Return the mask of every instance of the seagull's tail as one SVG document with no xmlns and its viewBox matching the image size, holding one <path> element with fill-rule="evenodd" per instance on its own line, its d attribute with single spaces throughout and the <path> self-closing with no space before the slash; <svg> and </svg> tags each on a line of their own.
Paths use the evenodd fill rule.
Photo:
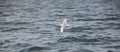
<svg viewBox="0 0 120 52">
<path fill-rule="evenodd" d="M 64 30 L 64 27 L 61 27 L 60 30 L 62 34 Z"/>
</svg>

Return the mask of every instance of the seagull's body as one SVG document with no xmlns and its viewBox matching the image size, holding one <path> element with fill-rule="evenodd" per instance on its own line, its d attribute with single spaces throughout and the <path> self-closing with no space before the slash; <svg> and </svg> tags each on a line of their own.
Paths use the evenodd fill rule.
<svg viewBox="0 0 120 52">
<path fill-rule="evenodd" d="M 67 25 L 67 19 L 66 17 L 63 21 L 62 25 L 61 23 L 61 28 L 60 29 L 61 33 L 63 33 L 64 29 Z"/>
</svg>

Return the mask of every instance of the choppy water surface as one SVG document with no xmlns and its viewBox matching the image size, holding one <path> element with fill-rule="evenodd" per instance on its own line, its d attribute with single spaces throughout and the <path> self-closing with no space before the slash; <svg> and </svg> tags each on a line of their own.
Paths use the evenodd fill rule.
<svg viewBox="0 0 120 52">
<path fill-rule="evenodd" d="M 118 0 L 0 0 L 0 52 L 120 52 L 120 9 L 119 4 L 120 6 L 120 1 Z M 69 22 L 68 22 L 70 26 L 66 28 L 64 33 L 60 33 L 59 29 L 63 19 L 65 18 L 68 17 Z"/>
</svg>

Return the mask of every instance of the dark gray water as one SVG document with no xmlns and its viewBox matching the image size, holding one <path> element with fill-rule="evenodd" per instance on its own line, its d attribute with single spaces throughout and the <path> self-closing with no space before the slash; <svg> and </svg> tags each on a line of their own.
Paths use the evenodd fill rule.
<svg viewBox="0 0 120 52">
<path fill-rule="evenodd" d="M 120 52 L 120 5 L 120 0 L 0 0 L 0 52 Z M 65 18 L 68 17 L 68 24 L 71 26 L 69 26 L 65 29 L 64 33 L 60 33 L 59 26 L 62 22 L 63 19 Z"/>
</svg>

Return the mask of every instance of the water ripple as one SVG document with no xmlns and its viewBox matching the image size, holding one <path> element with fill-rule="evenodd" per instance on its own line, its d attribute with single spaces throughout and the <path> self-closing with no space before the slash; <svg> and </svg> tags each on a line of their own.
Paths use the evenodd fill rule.
<svg viewBox="0 0 120 52">
<path fill-rule="evenodd" d="M 24 49 L 18 52 L 42 52 L 52 49 L 48 47 L 44 47 L 34 46 L 32 47 L 31 47 Z"/>
</svg>

